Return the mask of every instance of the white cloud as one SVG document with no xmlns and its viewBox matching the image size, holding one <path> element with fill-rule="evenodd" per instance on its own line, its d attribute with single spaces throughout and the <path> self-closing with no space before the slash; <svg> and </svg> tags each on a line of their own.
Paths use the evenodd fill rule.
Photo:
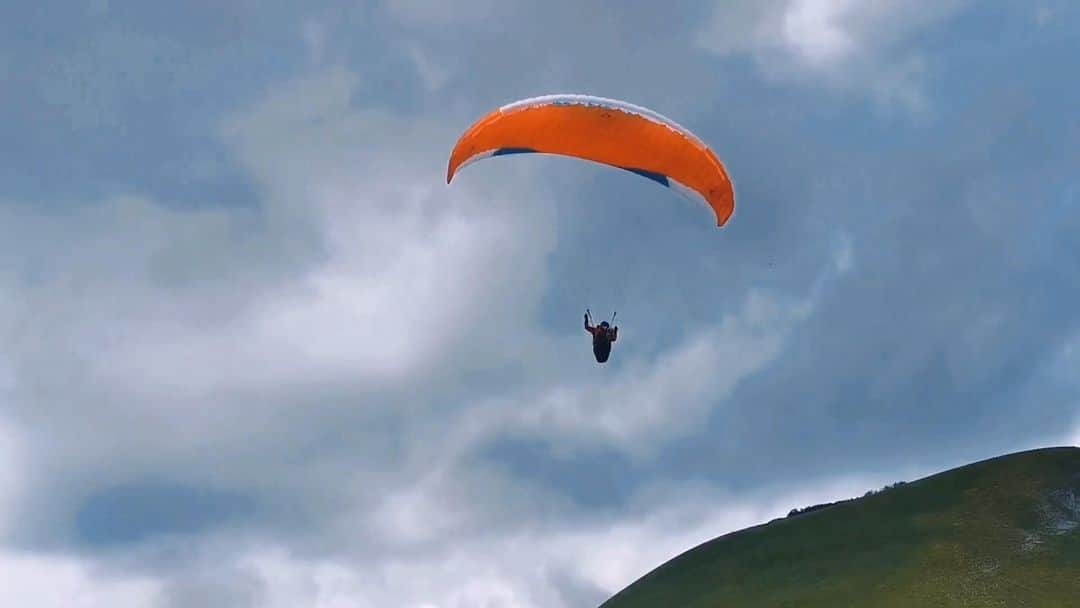
<svg viewBox="0 0 1080 608">
<path fill-rule="evenodd" d="M 947 0 L 929 5 L 890 0 L 863 2 L 852 0 L 767 0 L 751 2 L 715 2 L 711 20 L 698 32 L 696 39 L 699 46 L 720 55 L 746 54 L 755 57 L 765 76 L 863 93 L 885 106 L 896 105 L 912 110 L 923 110 L 927 104 L 921 84 L 927 60 L 908 42 L 921 30 L 956 14 L 967 4 L 966 0 Z"/>
<path fill-rule="evenodd" d="M 798 55 L 811 65 L 818 66 L 841 60 L 855 49 L 855 44 L 850 31 L 845 29 L 840 22 L 844 15 L 857 3 L 851 0 L 832 1 L 828 0 L 800 0 L 791 4 L 782 21 L 783 42 Z"/>
<path fill-rule="evenodd" d="M 146 608 L 160 605 L 160 587 L 157 581 L 144 577 L 131 577 L 117 578 L 77 559 L 61 557 L 48 557 L 0 552 L 0 605 L 11 606 L 31 605 L 37 608 Z"/>
<path fill-rule="evenodd" d="M 812 300 L 787 301 L 773 295 L 751 291 L 739 314 L 726 315 L 716 326 L 695 328 L 681 344 L 656 358 L 630 360 L 613 375 L 591 374 L 589 378 L 559 370 L 565 381 L 552 376 L 538 394 L 497 401 L 472 413 L 486 420 L 491 432 L 525 432 L 555 439 L 568 438 L 574 443 L 581 441 L 594 445 L 607 443 L 636 455 L 648 454 L 667 440 L 697 427 L 713 408 L 721 405 L 741 380 L 763 368 L 779 354 L 791 329 L 810 314 L 813 308 Z M 473 434 L 481 423 L 468 427 Z"/>
<path fill-rule="evenodd" d="M 138 198 L 118 198 L 66 216 L 48 216 L 14 207 L 7 208 L 5 227 L 13 238 L 32 231 L 38 244 L 26 260 L 40 278 L 29 284 L 12 275 L 8 287 L 16 303 L 9 331 L 23 333 L 45 322 L 53 339 L 96 379 L 143 394 L 202 396 L 219 390 L 297 386 L 319 381 L 393 382 L 431 372 L 449 360 L 467 368 L 515 358 L 492 328 L 530 314 L 545 286 L 544 254 L 553 244 L 552 221 L 541 202 L 527 200 L 515 183 L 521 173 L 504 171 L 480 193 L 466 183 L 449 188 L 442 181 L 449 131 L 437 122 L 351 108 L 349 99 L 357 83 L 347 73 L 336 71 L 295 83 L 228 129 L 229 139 L 265 190 L 267 205 L 253 214 L 225 211 L 175 211 Z M 61 251 L 44 246 L 50 242 L 66 243 Z M 32 348 L 28 338 L 13 345 Z M 451 356 L 465 348 L 469 357 Z"/>
<path fill-rule="evenodd" d="M 359 83 L 350 73 L 335 70 L 291 83 L 226 128 L 226 138 L 265 193 L 259 209 L 174 210 L 140 197 L 118 197 L 56 212 L 19 204 L 1 205 L 3 238 L 23 252 L 0 276 L 2 355 L 10 374 L 9 407 L 32 439 L 34 467 L 30 493 L 59 492 L 65 499 L 24 505 L 43 520 L 69 517 L 82 492 L 99 485 L 149 474 L 268 493 L 281 493 L 281 469 L 298 467 L 293 447 L 306 444 L 346 417 L 354 425 L 353 440 L 325 446 L 328 462 L 307 462 L 289 484 L 327 496 L 335 493 L 339 466 L 366 449 L 376 456 L 355 474 L 392 478 L 397 466 L 376 447 L 392 442 L 381 425 L 425 415 L 419 408 L 450 393 L 465 374 L 519 362 L 525 354 L 501 329 L 514 326 L 516 340 L 529 340 L 540 330 L 520 319 L 532 319 L 546 285 L 544 256 L 554 245 L 552 209 L 519 164 L 475 168 L 474 179 L 444 184 L 445 161 L 455 133 L 437 117 L 431 120 L 354 107 L 350 101 Z"/>
<path fill-rule="evenodd" d="M 854 0 L 767 0 L 763 2 L 716 2 L 711 20 L 699 34 L 697 40 L 700 45 L 719 54 L 781 52 L 807 69 L 824 71 L 844 68 L 843 64 L 859 55 L 876 54 L 902 42 L 920 29 L 954 15 L 966 4 L 966 0 L 949 0 L 930 6 L 917 6 L 898 0 L 887 0 L 871 3 L 858 2 Z"/>
<path fill-rule="evenodd" d="M 866 489 L 880 487 L 883 481 L 853 478 L 737 497 L 704 486 L 658 486 L 643 493 L 631 511 L 623 515 L 586 518 L 576 521 L 522 523 L 511 530 L 480 528 L 466 536 L 435 535 L 374 556 L 346 550 L 333 555 L 300 554 L 275 543 L 255 542 L 235 554 L 214 559 L 230 576 L 247 580 L 246 586 L 259 589 L 259 606 L 374 607 L 387 606 L 449 608 L 496 606 L 504 608 L 569 608 L 591 601 L 598 603 L 668 559 L 714 537 L 785 515 L 792 508 L 861 495 Z M 444 487 L 433 492 L 419 491 L 413 496 L 433 512 L 445 503 Z M 427 530 L 394 530 L 413 542 Z M 214 579 L 189 580 L 188 586 L 218 587 Z M 410 523 L 409 528 L 427 528 L 422 517 Z M 473 500 L 470 507 L 483 509 L 481 501 Z M 364 534 L 354 529 L 349 533 L 355 537 Z"/>
<path fill-rule="evenodd" d="M 1034 15 L 1034 19 L 1038 26 L 1043 27 L 1052 24 L 1061 17 L 1065 10 L 1058 2 L 1051 5 L 1043 4 L 1035 8 Z"/>
</svg>

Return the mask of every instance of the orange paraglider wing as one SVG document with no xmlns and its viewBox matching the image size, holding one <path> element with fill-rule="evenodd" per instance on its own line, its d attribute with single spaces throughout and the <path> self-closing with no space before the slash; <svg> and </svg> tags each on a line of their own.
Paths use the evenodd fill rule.
<svg viewBox="0 0 1080 608">
<path fill-rule="evenodd" d="M 726 169 L 710 148 L 688 130 L 656 112 L 622 101 L 582 95 L 552 95 L 522 100 L 506 105 L 490 113 L 474 124 L 461 136 L 450 157 L 447 175 L 448 185 L 461 168 L 480 159 L 511 154 L 530 153 L 556 154 L 600 163 L 633 172 L 677 191 L 688 198 L 705 203 L 714 211 L 718 226 L 724 226 L 734 213 L 734 188 Z"/>
</svg>

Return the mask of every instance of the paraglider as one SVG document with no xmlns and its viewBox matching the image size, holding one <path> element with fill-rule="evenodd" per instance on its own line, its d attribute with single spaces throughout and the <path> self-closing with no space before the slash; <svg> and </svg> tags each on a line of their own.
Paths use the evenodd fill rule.
<svg viewBox="0 0 1080 608">
<path fill-rule="evenodd" d="M 627 170 L 674 190 L 691 199 L 701 201 L 714 211 L 718 226 L 724 226 L 734 213 L 734 190 L 726 169 L 709 147 L 687 129 L 651 110 L 622 101 L 583 95 L 552 95 L 521 100 L 501 107 L 478 120 L 462 135 L 452 152 L 448 165 L 447 180 L 448 185 L 461 168 L 484 158 L 525 153 L 555 154 L 587 160 Z"/>
<path fill-rule="evenodd" d="M 613 326 L 607 321 L 603 321 L 597 326 L 591 325 L 591 315 L 588 309 L 586 309 L 584 325 L 585 330 L 592 335 L 594 356 L 598 363 L 605 363 L 610 356 L 612 343 L 617 340 L 618 332 L 618 326 Z M 614 322 L 614 313 L 611 321 Z"/>
<path fill-rule="evenodd" d="M 724 226 L 733 215 L 735 206 L 733 185 L 725 167 L 709 147 L 690 131 L 656 112 L 624 101 L 584 95 L 559 94 L 525 99 L 502 106 L 478 120 L 461 136 L 450 156 L 446 177 L 448 185 L 463 167 L 482 159 L 500 156 L 531 153 L 560 155 L 595 162 L 635 173 L 703 204 L 713 212 L 718 227 Z M 606 336 L 610 328 L 603 327 Z"/>
</svg>

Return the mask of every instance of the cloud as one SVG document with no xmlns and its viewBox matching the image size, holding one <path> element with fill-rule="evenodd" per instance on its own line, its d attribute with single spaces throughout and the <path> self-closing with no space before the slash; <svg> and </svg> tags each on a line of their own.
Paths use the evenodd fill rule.
<svg viewBox="0 0 1080 608">
<path fill-rule="evenodd" d="M 141 198 L 118 198 L 91 205 L 78 223 L 9 205 L 6 225 L 12 235 L 33 225 L 36 233 L 65 242 L 65 249 L 29 256 L 41 278 L 19 286 L 36 302 L 62 302 L 61 289 L 81 289 L 83 314 L 52 319 L 72 332 L 67 341 L 79 349 L 87 333 L 109 324 L 111 336 L 90 363 L 108 381 L 200 394 L 208 390 L 274 382 L 290 383 L 356 376 L 363 378 L 426 372 L 451 349 L 469 345 L 479 366 L 485 364 L 484 352 L 497 347 L 495 336 L 474 332 L 501 319 L 507 309 L 526 313 L 544 286 L 543 251 L 552 245 L 551 230 L 509 190 L 473 193 L 466 184 L 449 189 L 439 180 L 442 158 L 427 151 L 449 134 L 435 125 L 380 112 L 349 109 L 352 80 L 342 71 L 298 82 L 229 130 L 230 141 L 267 192 L 267 205 L 255 211 L 173 211 Z M 43 309 L 36 303 L 19 312 L 27 322 L 42 317 Z M 126 291 L 128 298 L 115 300 L 116 289 Z"/>
<path fill-rule="evenodd" d="M 22 442 L 23 436 L 7 421 L 0 418 L 0 534 L 6 533 L 8 529 L 18 523 L 14 516 L 18 496 L 23 486 L 26 451 Z M 4 396 L 7 388 L 0 379 L 0 411 L 4 411 L 8 405 Z M 0 374 L 4 370 L 0 366 Z"/>
<path fill-rule="evenodd" d="M 452 137 L 443 124 L 350 105 L 357 82 L 348 72 L 333 70 L 294 82 L 227 127 L 225 137 L 266 194 L 258 208 L 176 209 L 139 197 L 113 197 L 59 213 L 12 202 L 3 207 L 5 237 L 25 253 L 6 269 L 5 357 L 12 373 L 11 407 L 35 441 L 27 508 L 39 514 L 40 530 L 28 525 L 25 536 L 64 534 L 51 521 L 95 487 L 155 475 L 170 483 L 216 486 L 238 484 L 240 493 L 274 482 L 265 460 L 239 456 L 275 449 L 281 466 L 295 457 L 288 450 L 348 418 L 391 424 L 408 409 L 452 393 L 461 375 L 515 362 L 522 354 L 499 330 L 533 314 L 545 285 L 544 253 L 554 244 L 547 206 L 527 200 L 543 191 L 521 187 L 524 173 L 503 167 L 493 185 L 444 185 L 442 145 Z M 71 402 L 93 415 L 69 416 Z M 518 339 L 529 339 L 530 328 L 521 328 Z M 379 409 L 389 400 L 399 409 Z"/>
<path fill-rule="evenodd" d="M 1028 13 L 1039 27 L 1048 27 L 1062 24 L 1069 17 L 1070 9 L 1073 7 L 1069 3 L 1058 0 L 1045 0 L 1035 4 L 1033 12 L 1029 9 Z"/>
<path fill-rule="evenodd" d="M 739 313 L 728 315 L 715 325 L 696 328 L 680 343 L 654 357 L 640 356 L 620 364 L 607 376 L 586 375 L 564 367 L 540 384 L 535 393 L 497 399 L 472 411 L 464 422 L 471 442 L 478 441 L 477 434 L 525 434 L 563 443 L 599 446 L 606 444 L 642 457 L 659 448 L 669 439 L 696 428 L 716 406 L 720 408 L 741 380 L 764 369 L 780 352 L 791 329 L 813 312 L 812 300 L 790 300 L 752 290 Z M 621 356 L 619 342 L 615 344 L 615 356 Z M 628 339 L 633 339 L 633 332 L 621 334 Z"/>
<path fill-rule="evenodd" d="M 314 18 L 311 18 L 304 21 L 301 27 L 301 31 L 307 53 L 307 58 L 309 63 L 317 65 L 323 62 L 327 54 L 327 50 L 330 25 L 326 21 Z"/>
<path fill-rule="evenodd" d="M 912 9 L 899 3 L 801 2 L 725 3 L 724 20 L 709 22 L 702 53 L 691 48 L 701 3 L 677 2 L 612 12 L 600 3 L 498 4 L 495 20 L 479 8 L 406 2 L 310 15 L 207 11 L 189 34 L 168 18 L 168 30 L 104 48 L 160 48 L 167 58 L 212 55 L 164 90 L 150 86 L 172 72 L 140 54 L 135 66 L 148 101 L 135 121 L 127 92 L 109 88 L 71 116 L 122 125 L 142 143 L 55 136 L 54 170 L 79 194 L 65 202 L 10 193 L 0 206 L 0 237 L 14 253 L 0 267 L 0 505 L 7 559 L 74 583 L 122 580 L 133 601 L 169 605 L 455 605 L 566 606 L 594 604 L 665 559 L 705 539 L 814 502 L 860 494 L 916 466 L 933 470 L 1072 426 L 1071 361 L 1046 356 L 1073 328 L 1068 201 L 1058 196 L 1071 148 L 1060 122 L 1076 93 L 1031 69 L 1002 86 L 996 68 L 972 72 L 960 44 L 925 55 L 920 46 L 962 3 Z M 723 151 L 745 201 L 732 228 L 719 232 L 631 175 L 541 158 L 490 160 L 447 188 L 444 156 L 468 121 L 498 103 L 545 89 L 584 89 L 643 102 L 688 122 Z M 904 130 L 856 107 L 840 112 L 815 97 L 769 95 L 778 79 L 916 109 L 927 102 L 923 79 L 942 69 L 968 69 L 961 85 L 941 81 L 943 122 Z M 168 202 L 136 178 L 186 155 L 238 170 L 252 195 L 194 185 Z M 616 299 L 625 327 L 611 364 L 593 363 L 577 307 L 596 309 Z M 123 188 L 94 186 L 61 168 L 114 153 Z M 992 46 L 1001 67 L 1030 32 Z M 744 55 L 760 69 L 716 72 Z M 187 171 L 179 181 L 199 185 L 215 170 Z M 1023 88 L 1034 82 L 1059 93 L 1042 96 Z M 19 149 L 44 139 L 29 131 Z M 245 37 L 222 23 L 245 23 Z M 108 61 L 110 79 L 125 71 Z"/>
<path fill-rule="evenodd" d="M 331 556 L 299 553 L 279 544 L 255 542 L 216 558 L 231 579 L 242 581 L 242 588 L 262 606 L 385 606 L 457 608 L 492 605 L 514 608 L 557 608 L 597 604 L 660 563 L 715 536 L 782 516 L 791 508 L 859 495 L 880 482 L 852 478 L 738 497 L 704 486 L 663 484 L 641 492 L 630 511 L 622 515 L 585 517 L 574 523 L 563 521 L 536 522 L 509 530 L 480 528 L 468 535 L 450 538 L 437 533 L 415 544 L 373 555 L 344 552 Z M 184 592 L 190 597 L 207 597 L 206 593 L 220 587 L 222 578 L 208 574 L 185 578 Z M 421 491 L 414 496 L 437 511 L 447 497 L 440 492 Z M 417 541 L 416 532 L 426 536 L 428 521 L 419 517 L 400 533 Z M 469 508 L 483 508 L 484 503 L 472 500 Z"/>
<path fill-rule="evenodd" d="M 492 409 L 503 386 L 462 391 L 462 376 L 521 365 L 534 371 L 527 388 L 560 378 L 567 351 L 590 356 L 577 331 L 570 342 L 519 320 L 535 318 L 545 288 L 545 256 L 554 246 L 552 215 L 524 167 L 477 167 L 477 178 L 449 189 L 441 182 L 443 151 L 433 141 L 452 141 L 453 133 L 442 125 L 352 104 L 361 80 L 338 69 L 294 81 L 224 129 L 226 140 L 265 194 L 255 209 L 172 210 L 143 197 L 119 197 L 93 202 L 73 215 L 51 214 L 13 203 L 6 206 L 8 236 L 34 250 L 4 280 L 19 305 L 7 318 L 17 412 L 39 440 L 21 508 L 30 525 L 19 540 L 63 536 L 73 505 L 91 509 L 100 502 L 100 487 L 147 477 L 210 496 L 224 488 L 257 506 L 241 524 L 180 529 L 181 538 L 221 539 L 222 577 L 200 570 L 198 552 L 172 566 L 145 561 L 174 606 L 190 601 L 269 605 L 399 605 L 403 601 L 461 607 L 495 600 L 518 606 L 574 605 L 569 596 L 603 597 L 665 556 L 702 540 L 716 528 L 689 528 L 685 536 L 670 537 L 671 519 L 624 524 L 619 531 L 559 519 L 570 508 L 558 493 L 477 464 L 472 456 L 487 440 L 510 433 L 599 438 L 627 447 L 650 431 L 676 435 L 692 427 L 746 375 L 757 372 L 775 356 L 791 328 L 811 312 L 810 304 L 773 294 L 751 294 L 740 311 L 660 355 L 657 370 L 646 354 L 626 362 L 616 382 L 583 381 L 580 370 L 557 389 L 525 393 L 540 405 L 509 417 Z M 34 392 L 49 352 L 43 345 L 59 345 L 66 355 L 49 361 L 48 375 L 68 379 L 45 392 Z M 95 413 L 81 422 L 64 414 L 75 394 Z M 350 439 L 309 447 L 345 423 Z M 580 569 L 580 558 L 594 543 L 605 556 Z M 140 544 L 149 548 L 174 542 L 147 535 Z M 172 490 L 144 499 L 154 505 L 176 496 Z M 541 570 L 525 548 L 540 547 Z M 506 341 L 502 327 L 516 327 L 515 341 Z M 656 554 L 630 549 L 647 540 Z M 686 518 L 705 518 L 695 502 Z M 32 245 L 63 241 L 61 250 Z M 749 507 L 740 524 L 761 513 Z"/>
<path fill-rule="evenodd" d="M 38 608 L 146 608 L 158 605 L 160 588 L 158 582 L 149 577 L 127 576 L 118 578 L 95 567 L 92 562 L 64 557 L 47 557 L 0 551 L 0 603 L 7 605 L 25 605 L 28 601 Z"/>
<path fill-rule="evenodd" d="M 476 25 L 505 14 L 514 12 L 514 3 L 499 2 L 495 0 L 468 0 L 452 5 L 442 5 L 425 2 L 421 0 L 383 0 L 384 9 L 394 20 L 410 25 L 444 27 L 458 25 L 465 23 Z"/>
<path fill-rule="evenodd" d="M 909 110 L 923 110 L 927 103 L 921 82 L 927 67 L 927 59 L 911 42 L 921 31 L 958 14 L 967 4 L 966 0 L 947 0 L 928 7 L 892 0 L 870 3 L 847 0 L 770 0 L 763 2 L 716 2 L 711 17 L 697 35 L 696 40 L 700 47 L 721 56 L 746 54 L 753 57 L 766 78 L 787 80 L 865 94 L 885 106 L 898 105 Z"/>
</svg>

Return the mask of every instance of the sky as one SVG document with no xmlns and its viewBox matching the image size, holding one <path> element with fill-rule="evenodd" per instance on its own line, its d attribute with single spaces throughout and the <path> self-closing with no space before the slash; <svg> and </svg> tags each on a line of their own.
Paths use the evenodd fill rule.
<svg viewBox="0 0 1080 608">
<path fill-rule="evenodd" d="M 45 1 L 0 7 L 0 513 L 0 602 L 63 607 L 241 607 L 566 608 L 598 604 L 668 558 L 713 537 L 786 514 L 790 509 L 843 498 L 1006 452 L 1080 443 L 1080 282 L 1080 157 L 1079 8 L 1067 0 L 1005 1 L 703 0 L 615 5 L 588 0 L 157 3 L 99 0 L 78 4 Z M 459 135 L 477 118 L 506 102 L 554 92 L 621 98 L 667 115 L 708 141 L 734 177 L 735 217 L 719 230 L 710 212 L 630 173 L 561 158 L 522 156 L 484 160 L 445 184 L 446 161 Z M 580 322 L 587 306 L 599 317 L 617 309 L 621 336 L 607 365 L 597 366 Z"/>
</svg>

